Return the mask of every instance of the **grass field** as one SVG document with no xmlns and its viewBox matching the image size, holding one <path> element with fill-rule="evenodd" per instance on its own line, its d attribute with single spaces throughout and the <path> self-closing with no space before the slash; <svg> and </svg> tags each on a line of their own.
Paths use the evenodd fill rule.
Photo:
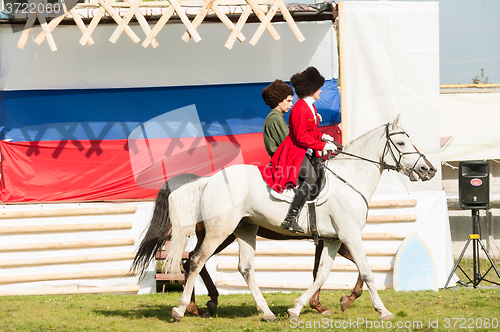
<svg viewBox="0 0 500 332">
<path fill-rule="evenodd" d="M 367 291 L 345 312 L 340 312 L 338 301 L 345 291 L 323 291 L 321 297 L 322 304 L 332 309 L 333 314 L 329 316 L 321 316 L 306 305 L 297 321 L 290 320 L 286 311 L 301 293 L 268 293 L 264 295 L 272 311 L 276 314 L 278 322 L 263 322 L 250 294 L 220 296 L 218 312 L 213 318 L 207 319 L 186 315 L 181 322 L 174 324 L 170 315 L 173 306 L 177 306 L 180 295 L 179 290 L 172 290 L 163 295 L 159 294 L 137 295 L 93 295 L 19 296 L 0 297 L 0 331 L 179 331 L 328 331 L 477 331 L 500 331 L 500 287 L 483 282 L 477 290 L 470 287 L 457 287 L 436 292 L 432 291 L 398 292 L 391 290 L 380 291 L 379 293 L 386 307 L 397 316 L 393 321 L 381 323 L 378 314 L 374 312 Z M 200 296 L 196 299 L 202 308 L 208 299 L 208 296 Z"/>
</svg>

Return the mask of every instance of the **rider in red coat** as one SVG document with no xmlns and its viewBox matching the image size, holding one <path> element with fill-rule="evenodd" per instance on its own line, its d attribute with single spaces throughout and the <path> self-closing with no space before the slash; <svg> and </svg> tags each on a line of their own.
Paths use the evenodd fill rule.
<svg viewBox="0 0 500 332">
<path fill-rule="evenodd" d="M 271 163 L 261 169 L 262 176 L 268 185 L 278 192 L 283 192 L 284 188 L 293 187 L 299 184 L 285 220 L 281 226 L 293 232 L 303 233 L 305 231 L 297 224 L 297 218 L 300 210 L 311 193 L 315 196 L 318 194 L 319 188 L 317 181 L 316 169 L 319 157 L 318 151 L 326 150 L 335 151 L 336 147 L 331 136 L 321 133 L 318 128 L 319 117 L 313 102 L 319 98 L 325 79 L 314 67 L 308 67 L 305 71 L 293 75 L 290 80 L 295 89 L 296 94 L 300 98 L 292 108 L 289 119 L 289 134 L 278 148 L 271 159 Z"/>
</svg>

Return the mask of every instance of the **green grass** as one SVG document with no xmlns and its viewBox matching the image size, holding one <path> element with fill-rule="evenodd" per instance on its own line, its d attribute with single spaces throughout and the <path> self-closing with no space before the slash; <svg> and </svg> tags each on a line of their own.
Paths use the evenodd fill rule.
<svg viewBox="0 0 500 332">
<path fill-rule="evenodd" d="M 339 299 L 347 291 L 324 291 L 321 295 L 321 303 L 332 310 L 333 314 L 329 316 L 321 316 L 307 305 L 302 311 L 298 321 L 291 321 L 287 314 L 287 309 L 293 306 L 294 301 L 302 293 L 268 293 L 264 294 L 269 306 L 277 318 L 278 322 L 263 322 L 251 295 L 245 294 L 220 296 L 218 312 L 213 318 L 207 319 L 186 315 L 180 323 L 174 323 L 171 317 L 172 307 L 177 306 L 183 288 L 178 284 L 168 284 L 165 295 L 157 294 L 139 295 L 65 295 L 51 296 L 12 296 L 0 297 L 0 332 L 21 331 L 193 331 L 338 331 L 468 331 L 500 331 L 500 288 L 483 280 L 476 290 L 471 287 L 456 287 L 436 292 L 431 291 L 399 292 L 388 290 L 380 291 L 379 294 L 386 307 L 397 317 L 382 328 L 378 314 L 373 310 L 370 298 L 366 291 L 346 312 L 340 312 Z M 460 265 L 468 274 L 472 275 L 472 260 L 463 260 Z M 208 296 L 197 296 L 197 302 L 203 310 L 208 300 Z M 488 280 L 500 282 L 493 269 L 487 275 Z M 481 268 L 483 275 L 489 267 L 485 260 L 481 260 Z M 457 274 L 463 281 L 467 281 L 458 269 Z M 490 328 L 485 328 L 484 324 L 489 324 Z"/>
<path fill-rule="evenodd" d="M 396 292 L 392 290 L 379 291 L 379 293 L 387 308 L 395 314 L 396 318 L 391 322 L 393 328 L 381 329 L 378 314 L 374 312 L 367 291 L 345 312 L 340 311 L 338 302 L 344 291 L 324 291 L 321 296 L 322 304 L 332 309 L 333 315 L 323 317 L 307 306 L 303 309 L 298 321 L 290 321 L 286 311 L 301 293 L 268 293 L 264 294 L 270 308 L 276 315 L 278 322 L 263 322 L 251 295 L 246 294 L 221 296 L 219 300 L 219 308 L 214 318 L 206 319 L 186 315 L 180 323 L 174 323 L 170 315 L 173 306 L 177 306 L 180 295 L 180 291 L 172 291 L 165 294 L 134 295 L 18 296 L 0 297 L 0 331 L 183 331 L 297 331 L 301 330 L 314 331 L 327 331 L 327 326 L 333 330 L 352 331 L 445 331 L 449 330 L 464 331 L 480 323 L 485 324 L 487 320 L 497 319 L 498 328 L 474 328 L 474 331 L 485 331 L 500 330 L 500 288 L 484 287 L 477 289 L 463 287 L 438 291 Z M 360 322 L 359 328 L 335 328 L 335 324 L 343 324 L 347 327 L 349 323 Z M 200 295 L 197 299 L 200 307 L 204 307 L 208 297 Z M 379 324 L 377 328 L 366 328 L 370 324 Z M 430 327 L 431 322 L 437 322 L 437 328 Z M 398 321 L 403 328 L 397 328 Z"/>
</svg>

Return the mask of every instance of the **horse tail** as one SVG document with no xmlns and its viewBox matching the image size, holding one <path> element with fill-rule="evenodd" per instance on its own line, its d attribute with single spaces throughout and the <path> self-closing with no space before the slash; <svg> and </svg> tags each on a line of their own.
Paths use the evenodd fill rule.
<svg viewBox="0 0 500 332">
<path fill-rule="evenodd" d="M 207 182 L 207 178 L 191 174 L 181 174 L 168 180 L 160 190 L 155 201 L 155 205 L 149 227 L 139 247 L 131 267 L 130 272 L 137 271 L 140 277 L 143 278 L 156 252 L 162 249 L 166 241 L 170 239 L 172 227 L 170 212 L 171 207 L 169 203 L 169 198 L 174 191 L 187 184 L 196 182 L 201 187 L 200 194 L 197 200 L 201 197 L 201 193 Z"/>
<path fill-rule="evenodd" d="M 196 222 L 202 221 L 200 210 L 201 197 L 204 189 L 209 178 L 204 179 L 185 185 L 172 193 L 169 199 L 170 207 L 170 217 L 172 224 L 172 230 L 170 246 L 165 263 L 165 271 L 176 274 L 181 272 L 182 255 L 185 250 L 189 236 L 194 234 Z"/>
</svg>

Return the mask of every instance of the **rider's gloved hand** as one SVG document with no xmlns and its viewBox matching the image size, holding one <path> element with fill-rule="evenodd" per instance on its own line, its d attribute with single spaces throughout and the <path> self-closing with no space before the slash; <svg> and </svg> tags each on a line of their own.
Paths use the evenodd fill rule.
<svg viewBox="0 0 500 332">
<path fill-rule="evenodd" d="M 325 146 L 322 152 L 324 153 L 322 154 L 327 154 L 329 150 L 330 151 L 333 152 L 337 151 L 337 147 L 334 143 L 328 142 L 325 145 Z"/>
<path fill-rule="evenodd" d="M 333 136 L 332 138 L 331 136 L 327 134 L 323 134 L 322 137 L 322 141 L 329 142 L 334 142 Z"/>
</svg>

